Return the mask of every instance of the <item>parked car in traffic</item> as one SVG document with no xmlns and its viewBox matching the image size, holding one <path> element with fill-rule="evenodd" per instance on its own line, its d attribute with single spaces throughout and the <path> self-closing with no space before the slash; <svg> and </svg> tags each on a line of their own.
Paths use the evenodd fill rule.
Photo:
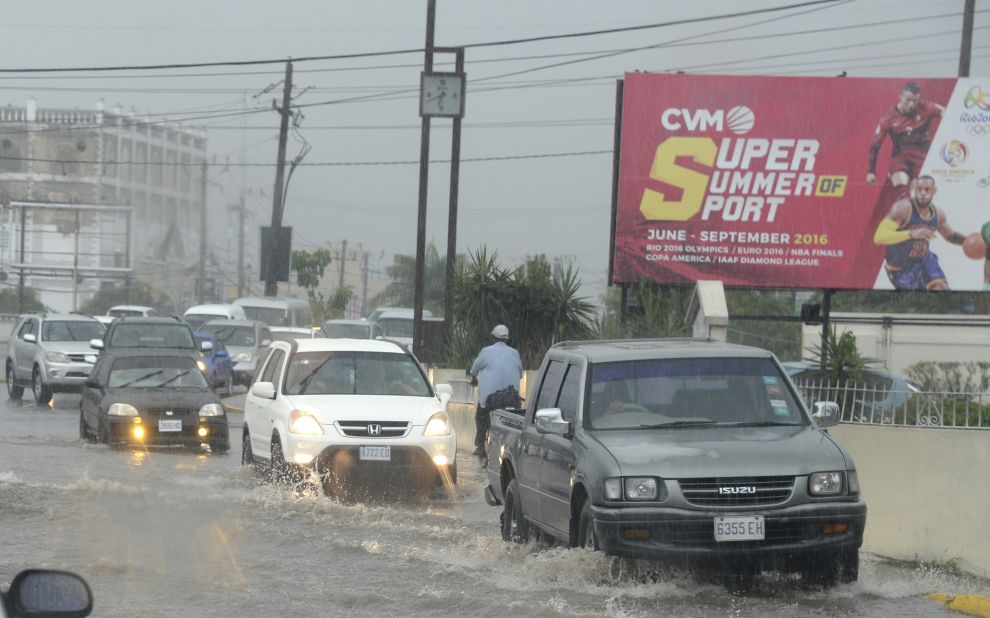
<svg viewBox="0 0 990 618">
<path fill-rule="evenodd" d="M 200 327 L 200 331 L 211 332 L 218 339 L 223 342 L 232 358 L 234 383 L 246 385 L 250 383 L 254 376 L 258 359 L 261 353 L 272 342 L 272 335 L 270 329 L 265 323 L 255 320 L 218 320 L 205 323 Z"/>
<path fill-rule="evenodd" d="M 132 305 L 119 305 L 111 307 L 105 315 L 112 318 L 123 317 L 159 317 L 158 312 L 153 308 L 148 306 Z"/>
<path fill-rule="evenodd" d="M 227 415 L 217 395 L 210 386 L 199 365 L 202 361 L 198 352 L 192 349 L 170 348 L 138 348 L 116 347 L 104 351 L 84 387 L 80 407 L 80 437 L 91 442 L 138 445 L 183 445 L 197 447 L 207 443 L 212 452 L 226 452 L 229 448 Z"/>
<path fill-rule="evenodd" d="M 862 370 L 859 378 L 840 385 L 821 377 L 818 364 L 810 361 L 790 361 L 781 363 L 789 377 L 808 398 L 819 399 L 826 395 L 836 400 L 843 409 L 843 418 L 849 420 L 872 416 L 877 422 L 881 422 L 896 408 L 903 405 L 915 394 L 920 392 L 919 387 L 905 377 L 892 373 L 881 367 L 867 367 Z"/>
<path fill-rule="evenodd" d="M 91 339 L 103 337 L 104 326 L 91 317 L 73 314 L 50 314 L 42 313 L 21 315 L 15 323 L 8 342 L 5 366 L 6 385 L 9 398 L 17 400 L 21 398 L 25 387 L 31 388 L 36 403 L 43 405 L 48 404 L 54 392 L 79 392 L 92 368 L 95 356 L 89 345 Z"/>
<path fill-rule="evenodd" d="M 197 343 L 192 330 L 186 322 L 176 317 L 124 317 L 116 318 L 108 327 L 102 338 L 95 338 L 90 341 L 90 347 L 97 350 L 106 350 L 116 348 L 169 348 L 194 350 L 206 352 L 211 348 L 211 343 L 207 341 Z"/>
<path fill-rule="evenodd" d="M 728 574 L 757 575 L 763 570 L 798 571 L 808 580 L 826 585 L 856 581 L 867 514 L 850 453 L 822 428 L 838 423 L 840 410 L 834 402 L 816 402 L 812 415 L 770 351 L 704 339 L 563 342 L 548 350 L 525 409 L 495 409 L 487 444 L 487 503 L 502 506 L 501 529 L 504 540 L 524 541 L 536 530 L 563 543 L 622 556 L 718 567 Z"/>
<path fill-rule="evenodd" d="M 237 305 L 229 304 L 204 304 L 191 307 L 184 312 L 183 317 L 188 324 L 192 327 L 194 331 L 199 329 L 200 326 L 206 322 L 214 320 L 235 319 L 243 320 L 248 319 L 243 308 Z"/>
<path fill-rule="evenodd" d="M 270 332 L 272 337 L 272 341 L 291 341 L 295 339 L 309 339 L 324 336 L 322 331 L 318 328 L 284 327 L 270 327 Z"/>
<path fill-rule="evenodd" d="M 199 331 L 194 334 L 197 343 L 209 341 L 212 349 L 202 352 L 203 361 L 205 368 L 204 372 L 211 387 L 225 396 L 230 396 L 234 385 L 233 370 L 233 363 L 230 355 L 223 342 L 216 338 L 213 333 L 206 331 Z"/>
<path fill-rule="evenodd" d="M 390 340 L 400 343 L 408 348 L 412 347 L 413 341 L 414 319 L 414 310 L 410 308 L 381 308 L 372 313 L 373 319 L 369 317 L 369 321 L 374 321 L 381 330 L 384 337 Z M 430 311 L 424 310 L 422 315 L 424 319 L 434 317 Z"/>
<path fill-rule="evenodd" d="M 248 319 L 260 321 L 269 326 L 308 327 L 314 326 L 314 322 L 310 306 L 307 300 L 291 298 L 265 297 L 247 297 L 237 299 L 232 303 L 243 308 Z"/>
<path fill-rule="evenodd" d="M 363 320 L 332 319 L 324 322 L 322 328 L 325 337 L 334 338 L 375 339 L 384 337 L 384 333 L 381 328 L 375 321 Z"/>
<path fill-rule="evenodd" d="M 256 473 L 277 482 L 305 478 L 315 474 L 327 495 L 352 498 L 358 489 L 396 481 L 423 492 L 457 482 L 456 437 L 446 411 L 451 388 L 444 384 L 433 390 L 419 361 L 399 345 L 385 341 L 318 338 L 272 343 L 262 363 L 260 373 L 246 397 L 241 460 L 256 467 Z"/>
</svg>

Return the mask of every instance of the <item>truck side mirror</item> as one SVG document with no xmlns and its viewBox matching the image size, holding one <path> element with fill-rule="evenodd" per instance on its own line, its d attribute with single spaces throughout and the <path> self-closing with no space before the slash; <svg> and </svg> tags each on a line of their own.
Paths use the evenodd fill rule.
<svg viewBox="0 0 990 618">
<path fill-rule="evenodd" d="M 92 349 L 100 350 L 104 349 L 104 343 L 102 339 L 97 339 L 95 338 L 90 340 L 89 345 Z"/>
<path fill-rule="evenodd" d="M 570 431 L 570 422 L 563 419 L 561 410 L 558 408 L 539 409 L 536 413 L 536 428 L 538 432 L 542 434 L 567 435 Z"/>
<path fill-rule="evenodd" d="M 813 417 L 817 425 L 822 428 L 833 426 L 838 424 L 840 420 L 840 409 L 837 403 L 829 401 L 819 401 L 814 403 Z"/>
<path fill-rule="evenodd" d="M 37 339 L 35 335 L 32 333 L 27 333 L 22 336 L 22 340 L 29 343 L 36 343 Z"/>
</svg>

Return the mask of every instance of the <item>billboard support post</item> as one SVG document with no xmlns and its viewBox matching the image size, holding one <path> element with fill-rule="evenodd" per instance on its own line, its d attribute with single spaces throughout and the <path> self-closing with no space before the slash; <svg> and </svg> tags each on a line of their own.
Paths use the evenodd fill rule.
<svg viewBox="0 0 990 618">
<path fill-rule="evenodd" d="M 826 348 L 828 334 L 830 327 L 830 317 L 832 296 L 835 290 L 829 289 L 823 290 L 822 315 L 822 332 L 821 345 L 820 368 L 824 373 L 826 357 L 832 352 Z"/>
</svg>

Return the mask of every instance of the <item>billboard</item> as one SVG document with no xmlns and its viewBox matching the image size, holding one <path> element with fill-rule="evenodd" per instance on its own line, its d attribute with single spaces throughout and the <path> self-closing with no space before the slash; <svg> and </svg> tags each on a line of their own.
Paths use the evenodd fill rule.
<svg viewBox="0 0 990 618">
<path fill-rule="evenodd" d="M 630 283 L 645 278 L 664 284 L 688 284 L 715 278 L 733 286 L 843 289 L 984 290 L 990 279 L 990 79 L 888 79 L 663 75 L 626 73 L 623 91 L 620 156 L 611 282 Z"/>
</svg>

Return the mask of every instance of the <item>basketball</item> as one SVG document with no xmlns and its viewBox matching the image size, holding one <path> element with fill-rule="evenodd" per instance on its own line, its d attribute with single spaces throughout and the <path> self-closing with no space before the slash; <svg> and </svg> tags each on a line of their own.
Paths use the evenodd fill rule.
<svg viewBox="0 0 990 618">
<path fill-rule="evenodd" d="M 985 243 L 981 233 L 972 233 L 966 237 L 962 245 L 964 254 L 971 259 L 977 260 L 986 258 L 987 243 Z"/>
</svg>

